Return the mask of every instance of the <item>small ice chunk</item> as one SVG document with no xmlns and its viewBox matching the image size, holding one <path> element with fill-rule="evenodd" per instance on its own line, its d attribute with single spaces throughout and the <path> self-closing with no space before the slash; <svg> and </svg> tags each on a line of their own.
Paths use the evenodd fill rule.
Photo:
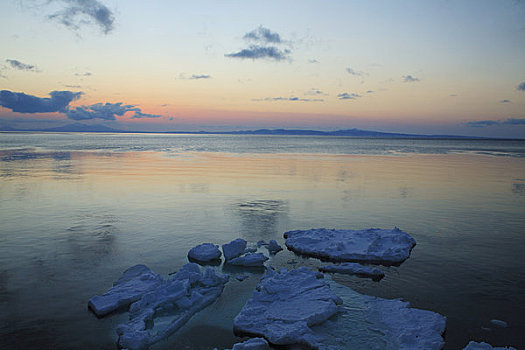
<svg viewBox="0 0 525 350">
<path fill-rule="evenodd" d="M 232 350 L 270 350 L 269 344 L 268 343 L 265 339 L 261 338 L 252 338 L 248 340 L 241 343 L 235 343 Z"/>
<path fill-rule="evenodd" d="M 211 243 L 203 243 L 192 248 L 188 253 L 188 257 L 189 259 L 201 262 L 209 262 L 215 260 L 220 259 L 222 254 L 218 248 L 218 246 Z"/>
<path fill-rule="evenodd" d="M 343 263 L 335 265 L 336 264 L 319 267 L 319 270 L 323 272 L 337 273 L 355 275 L 376 278 L 380 278 L 384 277 L 384 272 L 377 268 L 373 268 L 366 266 L 364 266 L 358 263 Z"/>
<path fill-rule="evenodd" d="M 243 239 L 239 238 L 234 240 L 227 244 L 222 245 L 222 248 L 226 261 L 228 261 L 239 256 L 243 254 L 246 248 L 247 244 L 247 242 Z"/>
<path fill-rule="evenodd" d="M 344 230 L 328 229 L 320 228 L 322 229 L 300 230 L 285 232 L 284 236 L 286 239 L 285 245 L 291 250 L 297 253 L 333 261 L 365 262 L 372 263 L 377 263 L 386 265 L 399 264 L 408 258 L 412 248 L 417 244 L 411 236 L 397 228 L 390 230 L 379 229 L 375 228 L 359 230 Z"/>
<path fill-rule="evenodd" d="M 490 322 L 494 325 L 498 327 L 505 328 L 508 326 L 507 322 L 500 320 L 496 319 L 492 319 Z"/>
<path fill-rule="evenodd" d="M 229 264 L 238 266 L 253 267 L 258 267 L 263 266 L 265 261 L 268 260 L 268 256 L 267 258 L 263 253 L 248 253 L 248 254 L 238 257 L 228 261 Z"/>
<path fill-rule="evenodd" d="M 242 281 L 241 282 L 248 278 L 248 276 L 246 275 L 238 275 L 235 277 L 238 281 Z"/>
<path fill-rule="evenodd" d="M 122 307 L 125 307 L 139 299 L 146 293 L 160 285 L 163 277 L 153 272 L 146 265 L 137 265 L 128 268 L 114 284 L 110 290 L 101 296 L 95 296 L 90 299 L 87 306 L 99 317 L 103 316 Z"/>
<path fill-rule="evenodd" d="M 274 240 L 270 240 L 268 245 L 267 248 L 270 254 L 275 254 L 284 249 Z"/>
<path fill-rule="evenodd" d="M 252 247 L 247 247 L 244 251 L 244 253 L 253 253 L 257 252 L 258 248 L 257 246 L 250 246 Z"/>
<path fill-rule="evenodd" d="M 463 350 L 518 350 L 513 347 L 493 347 L 489 344 L 484 342 L 479 343 L 471 340 Z"/>
<path fill-rule="evenodd" d="M 323 322 L 338 311 L 337 305 L 341 301 L 330 289 L 327 283 L 321 279 L 322 275 L 304 267 L 298 269 L 288 271 L 283 268 L 279 271 L 268 269 L 266 273 L 262 278 L 252 296 L 244 306 L 240 313 L 234 318 L 234 332 L 244 334 L 263 336 L 272 344 L 285 345 L 302 343 L 317 348 L 317 339 L 309 327 Z"/>
</svg>

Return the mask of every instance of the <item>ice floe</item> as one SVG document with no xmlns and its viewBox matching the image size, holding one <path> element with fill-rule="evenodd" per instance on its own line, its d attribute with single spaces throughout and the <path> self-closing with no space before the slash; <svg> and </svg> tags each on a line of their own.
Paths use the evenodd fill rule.
<svg viewBox="0 0 525 350">
<path fill-rule="evenodd" d="M 252 338 L 248 340 L 241 343 L 237 343 L 233 346 L 232 350 L 270 350 L 269 344 L 268 343 L 265 339 L 261 338 Z"/>
<path fill-rule="evenodd" d="M 489 344 L 484 342 L 480 342 L 480 343 L 471 340 L 463 350 L 518 350 L 512 347 L 494 347 Z"/>
<path fill-rule="evenodd" d="M 148 349 L 151 345 L 166 338 L 181 327 L 196 313 L 216 300 L 222 292 L 224 286 L 228 280 L 228 275 L 217 275 L 211 267 L 201 271 L 198 265 L 193 263 L 188 263 L 170 278 L 166 280 L 157 279 L 158 275 L 153 273 L 143 265 L 138 265 L 128 269 L 115 285 L 122 281 L 140 281 L 143 275 L 149 280 L 152 274 L 157 285 L 146 290 L 142 290 L 140 295 L 137 299 L 138 292 L 134 289 L 129 290 L 129 294 L 124 290 L 118 292 L 120 300 L 137 300 L 129 306 L 129 321 L 117 327 L 119 349 L 138 350 Z M 162 317 L 164 321 L 160 322 L 163 326 L 155 327 L 154 318 Z M 109 293 L 116 287 L 112 287 L 105 295 Z"/>
<path fill-rule="evenodd" d="M 260 267 L 264 266 L 264 262 L 269 259 L 262 253 L 248 253 L 242 256 L 238 257 L 237 257 L 228 261 L 229 264 L 237 266 L 254 267 Z"/>
<path fill-rule="evenodd" d="M 188 253 L 188 258 L 195 261 L 202 262 L 209 262 L 219 260 L 222 254 L 217 245 L 209 243 L 203 243 L 192 248 Z"/>
<path fill-rule="evenodd" d="M 127 269 L 108 292 L 100 296 L 95 296 L 90 299 L 87 306 L 99 317 L 103 316 L 120 308 L 126 307 L 133 302 L 139 299 L 146 293 L 158 287 L 162 281 L 162 277 L 152 271 L 146 265 L 136 265 Z"/>
<path fill-rule="evenodd" d="M 285 245 L 291 250 L 297 253 L 333 261 L 367 262 L 388 265 L 394 265 L 399 264 L 408 258 L 412 249 L 416 243 L 414 239 L 406 233 L 396 228 L 389 230 L 374 228 L 359 230 L 348 230 L 328 229 L 320 228 L 322 229 L 299 230 L 285 232 L 284 236 L 286 239 Z"/>
<path fill-rule="evenodd" d="M 275 254 L 284 249 L 274 240 L 270 240 L 268 246 L 267 244 L 267 248 L 270 254 Z"/>
<path fill-rule="evenodd" d="M 329 280 L 323 279 L 321 274 L 304 267 L 288 271 L 284 268 L 278 271 L 270 270 L 264 275 L 252 296 L 234 320 L 234 331 L 238 334 L 246 334 L 265 337 L 269 342 L 277 345 L 300 344 L 315 348 L 331 350 L 352 348 L 359 349 L 422 349 L 437 350 L 442 348 L 444 344 L 441 334 L 445 331 L 446 318 L 438 314 L 430 311 L 409 308 L 409 303 L 398 300 L 388 300 L 360 294 L 346 287 Z"/>
<path fill-rule="evenodd" d="M 489 321 L 494 325 L 501 328 L 505 328 L 509 326 L 508 325 L 507 322 L 501 320 L 495 319 L 493 319 Z"/>
<path fill-rule="evenodd" d="M 234 240 L 227 244 L 222 245 L 222 250 L 226 261 L 228 261 L 234 258 L 238 257 L 244 253 L 247 245 L 247 242 L 243 239 L 239 238 Z"/>
<path fill-rule="evenodd" d="M 323 272 L 337 273 L 355 275 L 359 276 L 370 277 L 374 279 L 380 279 L 385 276 L 384 272 L 379 269 L 374 267 L 374 268 L 362 265 L 358 263 L 347 263 L 335 264 L 319 267 L 319 270 Z"/>
</svg>

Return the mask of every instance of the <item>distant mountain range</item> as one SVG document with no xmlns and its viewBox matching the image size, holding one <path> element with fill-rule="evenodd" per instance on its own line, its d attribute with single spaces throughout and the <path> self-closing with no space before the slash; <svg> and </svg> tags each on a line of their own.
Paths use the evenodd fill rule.
<svg viewBox="0 0 525 350">
<path fill-rule="evenodd" d="M 160 133 L 183 134 L 212 134 L 235 135 L 285 135 L 308 136 L 347 136 L 356 137 L 379 138 L 452 138 L 456 139 L 461 138 L 482 138 L 480 137 L 463 136 L 451 135 L 427 135 L 415 134 L 393 133 L 364 130 L 354 128 L 334 131 L 305 130 L 295 129 L 266 129 L 216 132 L 218 131 L 195 131 L 197 132 L 185 131 L 155 132 L 133 131 L 128 131 L 115 129 L 102 125 L 90 125 L 79 123 L 74 123 L 64 126 L 46 129 L 36 129 L 26 130 L 16 129 L 6 126 L 0 126 L 0 131 L 19 131 L 42 132 L 86 132 L 109 133 Z"/>
</svg>

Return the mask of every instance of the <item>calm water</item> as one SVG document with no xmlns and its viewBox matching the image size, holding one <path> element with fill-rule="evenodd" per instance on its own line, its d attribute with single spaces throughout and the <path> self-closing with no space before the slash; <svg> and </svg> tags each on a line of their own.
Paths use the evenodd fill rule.
<svg viewBox="0 0 525 350">
<path fill-rule="evenodd" d="M 163 275 L 175 271 L 186 262 L 186 252 L 193 246 L 206 241 L 222 244 L 240 236 L 249 241 L 275 239 L 283 245 L 283 231 L 323 227 L 334 228 L 400 227 L 418 241 L 409 259 L 399 267 L 383 268 L 387 276 L 379 282 L 353 277 L 335 275 L 336 280 L 362 293 L 388 298 L 403 298 L 416 307 L 432 310 L 447 316 L 446 349 L 461 349 L 470 339 L 525 349 L 525 258 L 525 142 L 484 140 L 406 140 L 271 136 L 202 136 L 134 134 L 58 134 L 0 133 L 0 349 L 115 349 L 115 326 L 127 318 L 125 312 L 98 319 L 86 309 L 87 299 L 108 289 L 127 267 L 141 262 Z M 231 279 L 219 301 L 200 313 L 174 336 L 151 349 L 206 349 L 230 347 L 238 339 L 231 333 L 232 320 L 249 296 L 260 275 L 254 271 L 244 283 Z M 318 266 L 316 259 L 303 259 L 285 250 L 271 260 L 271 266 Z M 492 318 L 507 321 L 509 328 L 496 328 L 489 323 Z"/>
</svg>

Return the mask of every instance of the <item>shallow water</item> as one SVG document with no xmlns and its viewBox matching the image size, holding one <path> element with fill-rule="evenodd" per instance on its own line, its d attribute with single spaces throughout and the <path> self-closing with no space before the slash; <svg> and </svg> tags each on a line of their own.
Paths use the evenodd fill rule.
<svg viewBox="0 0 525 350">
<path fill-rule="evenodd" d="M 187 261 L 186 254 L 192 246 L 204 242 L 222 244 L 238 237 L 251 241 L 275 239 L 283 245 L 283 231 L 323 227 L 336 228 L 398 227 L 412 235 L 418 242 L 410 258 L 399 267 L 382 268 L 387 276 L 379 282 L 334 274 L 335 280 L 363 293 L 388 298 L 404 298 L 415 307 L 432 310 L 447 316 L 446 349 L 461 349 L 470 339 L 524 348 L 525 264 L 522 253 L 525 242 L 525 141 L 458 140 L 388 140 L 314 137 L 106 134 L 56 134 L 0 133 L 0 348 L 83 349 L 115 349 L 115 326 L 127 318 L 125 313 L 98 319 L 86 309 L 89 297 L 105 292 L 127 267 L 141 262 L 163 275 L 175 271 Z M 261 273 L 252 271 L 243 283 L 232 278 L 219 301 L 200 313 L 168 341 L 156 345 L 153 349 L 206 349 L 229 347 L 238 339 L 231 333 L 232 320 L 249 296 Z M 319 266 L 317 259 L 303 259 L 285 250 L 270 260 L 273 266 Z M 508 328 L 495 328 L 489 320 L 498 318 L 509 323 Z"/>
</svg>

